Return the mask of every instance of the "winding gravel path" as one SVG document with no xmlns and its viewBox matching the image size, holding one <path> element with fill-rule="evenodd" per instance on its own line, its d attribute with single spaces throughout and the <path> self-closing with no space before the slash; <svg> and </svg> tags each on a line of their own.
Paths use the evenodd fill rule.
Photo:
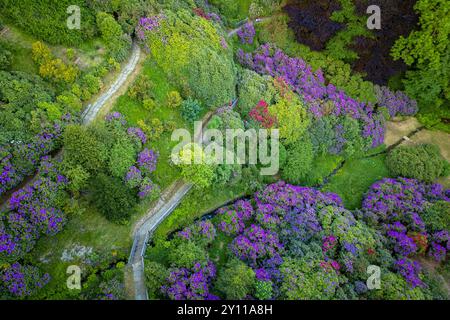
<svg viewBox="0 0 450 320">
<path fill-rule="evenodd" d="M 133 244 L 128 261 L 128 271 L 131 273 L 132 281 L 125 281 L 129 291 L 131 291 L 135 300 L 148 300 L 148 294 L 145 283 L 144 262 L 145 250 L 149 239 L 158 226 L 179 204 L 183 198 L 192 188 L 192 184 L 179 180 L 166 189 L 158 201 L 136 225 L 134 229 L 133 238 Z M 228 37 L 235 35 L 243 26 L 243 25 L 228 32 Z M 257 18 L 252 22 L 259 23 L 270 19 L 271 17 Z M 203 121 L 204 125 L 209 121 L 211 114 Z M 198 142 L 201 137 L 196 137 L 194 140 Z M 237 104 L 237 99 L 233 101 L 233 106 Z"/>
<path fill-rule="evenodd" d="M 143 218 L 135 224 L 133 235 L 133 244 L 128 261 L 128 271 L 131 273 L 132 281 L 126 281 L 126 285 L 129 286 L 127 291 L 132 292 L 133 296 L 135 300 L 148 300 L 148 295 L 145 283 L 144 262 L 145 251 L 149 239 L 158 226 L 166 217 L 170 215 L 179 204 L 187 193 L 192 189 L 193 185 L 182 180 L 177 180 L 170 187 L 165 190 L 156 204 L 152 206 Z M 202 120 L 204 128 L 214 114 L 210 112 Z M 198 143 L 202 141 L 203 137 L 197 134 L 193 140 Z M 236 106 L 238 99 L 233 101 L 232 107 Z"/>
<path fill-rule="evenodd" d="M 99 112 L 108 100 L 123 86 L 126 81 L 128 77 L 135 69 L 140 57 L 140 50 L 139 46 L 134 42 L 131 56 L 126 66 L 124 67 L 115 81 L 108 90 L 108 91 L 103 94 L 92 104 L 88 105 L 82 114 L 82 120 L 85 125 L 91 122 L 95 119 Z"/>
<path fill-rule="evenodd" d="M 139 60 L 141 52 L 140 48 L 134 41 L 133 43 L 132 52 L 128 62 L 119 74 L 115 81 L 108 90 L 108 91 L 101 95 L 94 103 L 87 106 L 81 116 L 83 126 L 91 123 L 98 115 L 108 100 L 123 86 L 130 75 L 135 69 Z M 10 190 L 0 197 L 0 210 L 6 208 L 8 202 L 12 194 L 21 188 L 32 183 L 36 180 L 37 175 L 27 177 L 17 188 Z M 57 154 L 53 157 L 57 158 L 61 156 L 63 150 L 59 150 Z"/>
</svg>

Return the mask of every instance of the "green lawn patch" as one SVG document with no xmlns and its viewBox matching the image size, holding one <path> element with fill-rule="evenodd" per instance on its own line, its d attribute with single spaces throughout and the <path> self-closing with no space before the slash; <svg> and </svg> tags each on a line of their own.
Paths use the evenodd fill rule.
<svg viewBox="0 0 450 320">
<path fill-rule="evenodd" d="M 314 159 L 311 171 L 310 172 L 304 182 L 305 186 L 317 186 L 323 184 L 325 178 L 332 174 L 335 169 L 340 165 L 343 160 L 343 158 L 339 156 L 329 154 L 331 155 L 322 155 Z"/>
<path fill-rule="evenodd" d="M 378 156 L 366 158 L 347 160 L 342 169 L 337 172 L 334 176 L 330 178 L 329 183 L 323 187 L 323 191 L 333 192 L 339 195 L 342 199 L 345 207 L 352 210 L 360 207 L 362 200 L 364 194 L 373 183 L 385 177 L 389 176 L 388 170 L 385 164 L 385 155 L 383 154 Z"/>
</svg>

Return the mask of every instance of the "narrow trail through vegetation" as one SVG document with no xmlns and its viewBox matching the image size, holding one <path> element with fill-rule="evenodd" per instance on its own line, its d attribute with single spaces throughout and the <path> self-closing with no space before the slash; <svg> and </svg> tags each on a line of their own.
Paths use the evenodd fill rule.
<svg viewBox="0 0 450 320">
<path fill-rule="evenodd" d="M 136 68 L 141 54 L 140 46 L 133 44 L 133 48 L 129 60 L 114 82 L 104 94 L 100 95 L 96 101 L 86 107 L 82 114 L 82 122 L 85 126 L 94 121 L 106 105 L 107 102 L 115 95 L 117 91 L 121 90 L 125 84 L 127 85 L 131 84 L 127 80 Z M 16 187 L 10 190 L 0 197 L 0 210 L 6 207 L 8 201 L 13 193 L 28 185 L 34 181 L 37 175 L 36 174 L 26 178 L 23 182 Z M 62 153 L 62 150 L 56 150 L 52 156 L 56 158 L 60 157 Z"/>
</svg>

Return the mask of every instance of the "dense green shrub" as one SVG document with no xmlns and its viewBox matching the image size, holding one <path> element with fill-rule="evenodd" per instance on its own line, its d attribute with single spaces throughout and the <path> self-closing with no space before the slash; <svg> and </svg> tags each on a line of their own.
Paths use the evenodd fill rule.
<svg viewBox="0 0 450 320">
<path fill-rule="evenodd" d="M 144 101 L 146 99 L 153 98 L 152 94 L 152 90 L 154 86 L 153 82 L 146 76 L 142 74 L 137 78 L 129 89 L 128 92 L 128 96 L 134 99 L 136 99 L 140 101 Z"/>
<path fill-rule="evenodd" d="M 172 266 L 188 268 L 192 268 L 195 263 L 199 263 L 204 264 L 208 261 L 208 255 L 205 249 L 193 242 L 189 241 L 190 242 L 183 242 L 175 246 L 169 253 L 169 262 Z"/>
<path fill-rule="evenodd" d="M 342 60 L 347 62 L 351 62 L 358 58 L 358 54 L 349 48 L 355 38 L 362 36 L 367 37 L 371 35 L 370 30 L 368 30 L 366 25 L 367 17 L 365 16 L 358 16 L 356 13 L 355 7 L 352 0 L 340 0 L 341 9 L 332 13 L 330 17 L 331 20 L 340 23 L 345 23 L 346 27 L 336 33 L 326 44 L 326 54 L 328 54 L 337 60 Z"/>
<path fill-rule="evenodd" d="M 239 112 L 244 116 L 247 116 L 251 109 L 255 107 L 259 101 L 263 100 L 270 104 L 272 101 L 275 94 L 275 89 L 273 85 L 270 77 L 266 76 L 262 76 L 252 70 L 244 69 L 240 74 L 238 85 L 238 93 L 239 97 L 238 108 Z"/>
<path fill-rule="evenodd" d="M 0 42 L 0 70 L 8 70 L 11 64 L 12 55 L 10 51 Z"/>
<path fill-rule="evenodd" d="M 103 12 L 99 12 L 96 17 L 97 25 L 100 31 L 103 40 L 108 49 L 109 55 L 119 62 L 124 61 L 131 46 L 131 41 L 130 37 L 123 33 L 122 29 L 118 22 L 113 18 L 115 17 Z"/>
<path fill-rule="evenodd" d="M 73 168 L 79 165 L 80 166 L 89 172 L 95 172 L 103 168 L 105 161 L 105 146 L 95 138 L 87 128 L 77 125 L 71 125 L 66 128 L 63 136 L 64 152 L 64 163 L 66 168 Z"/>
<path fill-rule="evenodd" d="M 172 108 L 176 108 L 180 106 L 182 102 L 182 99 L 178 91 L 169 91 L 167 95 L 167 102 L 169 107 Z"/>
<path fill-rule="evenodd" d="M 282 171 L 282 178 L 287 181 L 291 183 L 299 184 L 306 177 L 307 177 L 311 169 L 314 157 L 313 151 L 313 147 L 310 139 L 305 137 L 294 144 L 294 145 L 287 149 L 287 158 L 286 163 Z"/>
<path fill-rule="evenodd" d="M 243 262 L 237 259 L 231 259 L 227 264 L 223 270 L 219 273 L 218 278 L 216 284 L 217 289 L 223 292 L 226 299 L 233 300 L 237 300 L 245 298 L 247 295 L 251 294 L 254 288 L 255 284 L 255 272 L 248 266 Z"/>
<path fill-rule="evenodd" d="M 293 96 L 280 99 L 277 103 L 269 107 L 269 113 L 276 118 L 276 126 L 279 130 L 280 139 L 283 139 L 286 145 L 294 143 L 299 139 L 300 139 L 307 129 L 310 123 L 310 119 L 306 109 L 306 106 L 297 96 L 293 95 Z"/>
<path fill-rule="evenodd" d="M 265 281 L 257 280 L 255 286 L 255 297 L 259 299 L 260 300 L 269 300 L 273 295 L 273 286 L 271 281 Z"/>
<path fill-rule="evenodd" d="M 134 211 L 135 206 L 137 203 L 136 195 L 133 191 L 127 188 L 121 179 L 111 177 L 102 173 L 92 179 L 91 188 L 92 195 L 91 196 L 92 202 L 99 212 L 109 220 L 119 223 L 123 223 L 129 219 Z"/>
<path fill-rule="evenodd" d="M 86 1 L 82 0 L 42 0 L 38 1 L 32 0 L 23 0 L 19 1 L 13 0 L 2 0 L 0 3 L 0 11 L 5 21 L 14 24 L 38 38 L 54 44 L 79 45 L 93 37 L 96 33 L 94 12 L 86 6 Z M 77 5 L 80 9 L 81 20 L 80 29 L 69 29 L 66 22 L 69 16 L 66 10 L 70 5 Z"/>
<path fill-rule="evenodd" d="M 439 177 L 448 174 L 448 162 L 441 156 L 438 146 L 427 144 L 412 146 L 401 146 L 393 149 L 387 156 L 386 163 L 392 176 L 399 176 L 418 179 L 428 182 L 432 182 Z"/>
<path fill-rule="evenodd" d="M 144 40 L 149 46 L 152 57 L 156 62 L 182 92 L 183 96 L 192 96 L 213 108 L 220 107 L 233 100 L 235 96 L 236 72 L 231 47 L 223 45 L 224 39 L 223 34 L 213 21 L 197 16 L 186 10 L 181 10 L 177 12 L 165 11 L 164 17 L 160 19 L 158 28 L 145 32 Z"/>
<path fill-rule="evenodd" d="M 199 116 L 202 110 L 202 106 L 201 105 L 198 101 L 193 99 L 189 97 L 188 99 L 183 101 L 181 105 L 181 114 L 184 119 L 189 122 L 193 122 L 199 119 L 200 121 Z"/>
<path fill-rule="evenodd" d="M 45 118 L 39 119 L 38 126 L 32 126 L 32 114 L 37 111 L 39 103 L 46 102 L 52 102 L 55 94 L 53 89 L 38 76 L 29 74 L 22 72 L 14 72 L 0 71 L 0 103 L 1 107 L 0 118 L 0 144 L 4 144 L 10 141 L 27 141 L 34 134 L 38 133 L 42 129 L 42 125 L 47 122 Z"/>
<path fill-rule="evenodd" d="M 450 3 L 445 0 L 420 0 L 415 4 L 414 8 L 420 15 L 419 22 L 420 30 L 416 30 L 410 33 L 409 37 L 400 37 L 394 45 L 392 49 L 392 55 L 396 60 L 401 59 L 408 65 L 413 68 L 406 73 L 406 78 L 404 81 L 406 93 L 419 102 L 419 106 L 430 111 L 437 107 L 441 107 L 445 102 L 450 100 L 450 93 L 448 84 L 450 80 L 450 61 L 449 57 L 450 49 L 450 44 L 449 40 L 450 29 L 448 26 L 450 22 L 449 9 L 450 11 Z"/>
<path fill-rule="evenodd" d="M 421 215 L 422 219 L 429 228 L 434 231 L 446 230 L 450 231 L 450 203 L 443 201 L 438 201 L 430 205 Z"/>
<path fill-rule="evenodd" d="M 119 178 L 123 178 L 129 169 L 135 162 L 136 157 L 137 153 L 135 149 L 131 140 L 127 137 L 121 137 L 114 145 L 110 151 L 109 160 L 109 169 L 113 176 Z"/>
<path fill-rule="evenodd" d="M 169 274 L 168 270 L 162 265 L 156 262 L 147 260 L 145 263 L 145 271 L 144 269 L 145 277 L 145 281 L 148 293 L 150 299 L 155 299 L 160 297 L 160 288 L 164 283 Z"/>
</svg>

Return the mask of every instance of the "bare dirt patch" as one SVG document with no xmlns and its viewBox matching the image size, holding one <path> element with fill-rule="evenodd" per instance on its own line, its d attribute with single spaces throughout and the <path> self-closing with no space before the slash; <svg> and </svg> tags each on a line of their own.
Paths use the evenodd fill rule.
<svg viewBox="0 0 450 320">
<path fill-rule="evenodd" d="M 408 136 L 408 135 L 416 130 L 422 126 L 417 119 L 413 117 L 410 117 L 405 119 L 399 120 L 394 119 L 386 123 L 385 143 L 388 147 L 396 143 L 401 140 L 404 136 Z"/>
</svg>

